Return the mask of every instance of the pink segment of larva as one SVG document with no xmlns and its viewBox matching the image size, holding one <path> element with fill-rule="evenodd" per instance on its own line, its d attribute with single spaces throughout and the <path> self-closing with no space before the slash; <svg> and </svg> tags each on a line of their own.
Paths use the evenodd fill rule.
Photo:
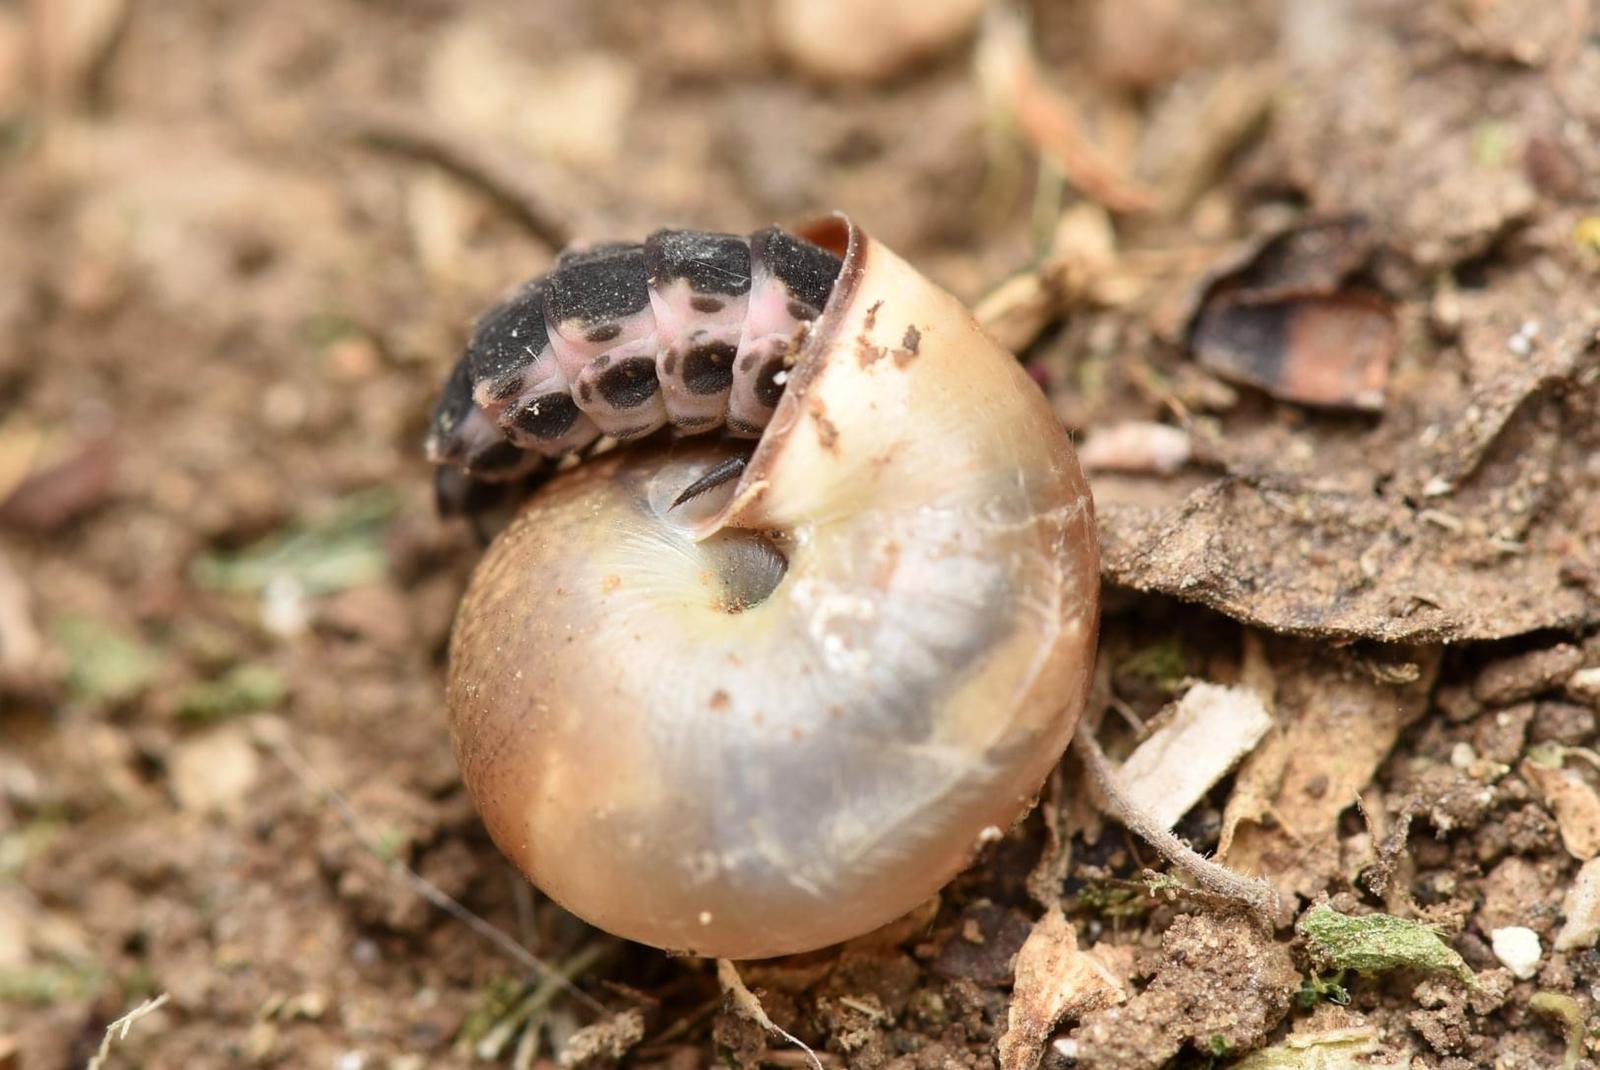
<svg viewBox="0 0 1600 1070">
<path fill-rule="evenodd" d="M 656 321 L 658 342 L 657 369 L 669 420 L 680 434 L 695 434 L 713 430 L 724 423 L 734 373 L 733 367 L 746 316 L 747 294 L 709 296 L 697 292 L 687 279 L 680 278 L 653 285 L 649 293 Z"/>
<path fill-rule="evenodd" d="M 805 321 L 798 318 L 789 309 L 795 303 L 782 282 L 762 272 L 758 265 L 755 274 L 748 312 L 735 360 L 735 369 L 726 422 L 731 433 L 742 436 L 756 436 L 765 428 L 783 391 L 792 348 Z"/>
<path fill-rule="evenodd" d="M 807 322 L 821 313 L 839 268 L 838 256 L 772 227 L 748 237 L 692 231 L 657 231 L 644 245 L 616 243 L 564 254 L 551 274 L 526 284 L 480 319 L 436 409 L 427 447 L 430 461 L 461 468 L 475 481 L 503 481 L 527 475 L 545 458 L 557 458 L 584 449 L 604 435 L 628 441 L 670 424 L 677 434 L 696 434 L 723 428 L 736 436 L 753 437 L 763 430 L 781 396 L 793 354 Z"/>
</svg>

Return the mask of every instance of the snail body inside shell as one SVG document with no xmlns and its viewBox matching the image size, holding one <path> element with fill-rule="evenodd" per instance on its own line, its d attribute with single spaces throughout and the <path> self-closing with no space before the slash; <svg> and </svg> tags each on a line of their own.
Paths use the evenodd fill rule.
<svg viewBox="0 0 1600 1070">
<path fill-rule="evenodd" d="M 1023 813 L 1066 746 L 1087 694 L 1098 614 L 1098 568 L 1092 502 L 1064 431 L 1017 362 L 987 339 L 961 305 L 859 230 L 836 218 L 806 232 L 843 262 L 817 319 L 788 337 L 789 379 L 742 474 L 684 502 L 684 492 L 739 452 L 736 444 L 700 439 L 620 450 L 584 462 L 547 483 L 489 548 L 463 600 L 451 642 L 449 694 L 453 739 L 464 778 L 497 845 L 554 899 L 601 928 L 659 947 L 735 959 L 821 948 L 888 922 L 937 892 L 987 838 Z"/>
</svg>

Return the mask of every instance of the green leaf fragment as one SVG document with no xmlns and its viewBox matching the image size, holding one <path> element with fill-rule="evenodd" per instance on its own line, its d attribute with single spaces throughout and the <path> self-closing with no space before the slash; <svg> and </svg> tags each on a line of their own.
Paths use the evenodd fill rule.
<svg viewBox="0 0 1600 1070">
<path fill-rule="evenodd" d="M 53 629 L 55 639 L 65 656 L 67 664 L 66 683 L 73 693 L 83 699 L 112 703 L 125 701 L 136 696 L 154 683 L 160 673 L 161 659 L 157 652 L 138 639 L 91 618 L 73 616 L 58 621 Z"/>
<path fill-rule="evenodd" d="M 242 713 L 269 711 L 279 706 L 287 695 L 289 686 L 279 670 L 264 665 L 242 665 L 231 670 L 219 679 L 196 684 L 184 690 L 176 702 L 179 717 L 195 720 L 209 720 Z"/>
<path fill-rule="evenodd" d="M 1324 904 L 1309 909 L 1297 923 L 1297 929 L 1307 940 L 1314 957 L 1325 967 L 1370 973 L 1402 968 L 1452 973 L 1469 985 L 1475 985 L 1474 974 L 1459 954 L 1446 944 L 1439 930 L 1428 924 L 1379 913 L 1358 917 L 1346 916 Z"/>
<path fill-rule="evenodd" d="M 344 498 L 332 515 L 272 534 L 237 552 L 210 554 L 196 560 L 191 573 L 198 584 L 216 590 L 257 594 L 275 582 L 291 581 L 309 596 L 324 595 L 382 580 L 388 565 L 382 543 L 386 524 L 398 507 L 398 497 L 387 488 L 376 488 Z"/>
</svg>

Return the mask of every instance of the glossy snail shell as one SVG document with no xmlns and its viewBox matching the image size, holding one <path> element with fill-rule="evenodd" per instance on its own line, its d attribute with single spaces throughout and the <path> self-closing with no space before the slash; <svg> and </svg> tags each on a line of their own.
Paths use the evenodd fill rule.
<svg viewBox="0 0 1600 1070">
<path fill-rule="evenodd" d="M 451 642 L 448 696 L 455 749 L 466 782 L 496 844 L 532 881 L 565 907 L 603 929 L 660 948 L 728 958 L 766 957 L 818 948 L 867 932 L 917 906 L 968 864 L 978 847 L 1025 812 L 1067 744 L 1086 699 L 1098 623 L 1098 559 L 1092 500 L 1068 439 L 1038 388 L 956 300 L 845 219 L 834 217 L 802 232 L 845 257 L 832 297 L 801 343 L 785 394 L 738 483 L 673 509 L 678 493 L 733 450 L 710 442 L 618 451 L 584 463 L 545 486 L 489 548 L 462 602 Z"/>
</svg>

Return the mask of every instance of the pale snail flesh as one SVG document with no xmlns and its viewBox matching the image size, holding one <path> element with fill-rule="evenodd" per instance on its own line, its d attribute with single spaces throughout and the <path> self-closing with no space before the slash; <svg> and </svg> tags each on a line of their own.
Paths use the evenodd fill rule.
<svg viewBox="0 0 1600 1070">
<path fill-rule="evenodd" d="M 466 784 L 497 846 L 546 894 L 600 928 L 659 948 L 727 958 L 765 957 L 820 948 L 877 928 L 926 901 L 1026 810 L 1065 749 L 1087 697 L 1098 623 L 1098 558 L 1092 501 L 1065 431 L 1018 362 L 988 339 L 961 304 L 848 221 L 836 216 L 800 232 L 843 262 L 819 314 L 792 327 L 782 392 L 756 444 L 698 439 L 629 447 L 590 458 L 546 483 L 488 548 L 462 601 L 451 640 L 448 696 L 454 745 Z M 685 491 L 748 452 L 743 474 L 685 500 Z"/>
</svg>

